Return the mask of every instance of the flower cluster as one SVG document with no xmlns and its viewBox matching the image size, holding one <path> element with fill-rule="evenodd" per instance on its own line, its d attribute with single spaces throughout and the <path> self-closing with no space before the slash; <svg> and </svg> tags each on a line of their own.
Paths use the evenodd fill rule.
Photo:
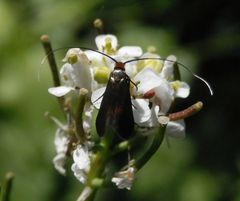
<svg viewBox="0 0 240 201">
<path fill-rule="evenodd" d="M 168 112 L 176 98 L 184 98 L 188 97 L 190 90 L 189 85 L 178 78 L 175 73 L 176 63 L 176 57 L 171 55 L 164 59 L 154 52 L 144 52 L 139 46 L 125 46 L 118 49 L 118 41 L 115 35 L 108 34 L 106 35 L 98 35 L 95 40 L 97 48 L 97 51 L 75 48 L 69 49 L 63 61 L 65 62 L 60 71 L 61 86 L 48 88 L 49 93 L 57 97 L 69 97 L 74 100 L 81 95 L 81 89 L 86 89 L 87 93 L 82 111 L 82 121 L 80 121 L 83 129 L 78 132 L 74 130 L 79 126 L 73 112 L 67 112 L 68 124 L 63 126 L 58 124 L 55 140 L 57 155 L 53 160 L 55 167 L 61 174 L 65 174 L 64 164 L 66 159 L 72 156 L 73 161 L 72 170 L 76 178 L 82 183 L 86 183 L 95 159 L 98 156 L 95 151 L 98 144 L 102 144 L 92 136 L 95 131 L 94 127 L 94 112 L 100 108 L 101 103 L 109 77 L 110 73 L 114 68 L 115 63 L 114 60 L 121 62 L 126 62 L 125 71 L 131 81 L 136 86 L 130 85 L 130 91 L 134 121 L 137 129 L 141 130 L 140 135 L 149 136 L 149 130 L 163 126 L 166 126 L 165 135 L 181 138 L 185 136 L 185 125 L 183 119 L 172 121 L 168 117 Z M 117 173 L 112 176 L 112 181 L 120 188 L 130 189 L 135 177 L 137 170 L 133 165 L 126 169 Z M 108 58 L 106 55 L 110 56 L 113 60 Z M 76 135 L 80 133 L 81 137 Z M 127 61 L 134 60 L 135 61 L 127 62 Z"/>
</svg>

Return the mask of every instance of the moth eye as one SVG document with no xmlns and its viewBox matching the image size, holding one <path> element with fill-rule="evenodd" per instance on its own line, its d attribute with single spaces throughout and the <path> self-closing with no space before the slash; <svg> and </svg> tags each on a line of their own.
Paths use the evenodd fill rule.
<svg viewBox="0 0 240 201">
<path fill-rule="evenodd" d="M 111 81 L 114 82 L 115 82 L 115 81 L 114 77 L 110 77 Z"/>
</svg>

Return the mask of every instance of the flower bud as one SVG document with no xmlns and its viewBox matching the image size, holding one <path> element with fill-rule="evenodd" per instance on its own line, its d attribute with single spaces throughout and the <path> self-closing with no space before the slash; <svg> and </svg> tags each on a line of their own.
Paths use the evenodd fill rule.
<svg viewBox="0 0 240 201">
<path fill-rule="evenodd" d="M 103 23 L 101 19 L 98 18 L 94 20 L 94 27 L 98 29 L 102 29 L 103 27 Z"/>
<path fill-rule="evenodd" d="M 150 46 L 147 48 L 147 52 L 151 53 L 155 53 L 156 51 L 156 47 L 154 46 Z"/>
<path fill-rule="evenodd" d="M 67 59 L 67 62 L 71 64 L 73 64 L 77 62 L 78 60 L 78 56 L 75 54 L 70 54 Z"/>
<path fill-rule="evenodd" d="M 107 83 L 109 76 L 110 72 L 109 68 L 108 68 L 104 66 L 97 68 L 96 72 L 95 70 L 94 79 L 100 84 L 102 84 Z"/>
</svg>

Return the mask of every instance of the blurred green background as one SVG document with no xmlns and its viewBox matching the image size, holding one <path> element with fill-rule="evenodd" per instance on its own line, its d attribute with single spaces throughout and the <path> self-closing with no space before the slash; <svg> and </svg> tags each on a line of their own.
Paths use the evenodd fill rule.
<svg viewBox="0 0 240 201">
<path fill-rule="evenodd" d="M 150 44 L 156 46 L 158 53 L 164 57 L 170 54 L 175 54 L 180 62 L 188 66 L 195 72 L 208 80 L 213 88 L 215 95 L 211 98 L 204 84 L 183 71 L 185 80 L 191 83 L 191 97 L 179 103 L 179 109 L 184 108 L 199 100 L 204 101 L 204 109 L 197 115 L 187 119 L 187 135 L 185 140 L 170 140 L 171 148 L 167 147 L 166 141 L 150 162 L 139 172 L 138 177 L 131 191 L 106 189 L 99 192 L 98 200 L 116 200 L 187 201 L 240 201 L 240 133 L 238 128 L 240 111 L 239 106 L 240 50 L 240 28 L 239 7 L 236 1 L 177 0 L 173 1 L 165 0 L 119 0 L 115 1 L 107 0 L 7 0 L 0 0 L 0 182 L 7 171 L 13 171 L 15 175 L 14 185 L 12 196 L 12 201 L 69 201 L 76 200 L 82 186 L 69 171 L 68 177 L 59 176 L 53 168 L 52 159 L 55 153 L 53 142 L 55 126 L 44 117 L 44 112 L 49 111 L 52 115 L 61 116 L 56 100 L 46 92 L 48 87 L 52 86 L 52 80 L 47 63 L 40 65 L 44 55 L 39 39 L 41 34 L 48 34 L 52 41 L 54 48 L 75 46 L 95 47 L 94 38 L 97 34 L 91 23 L 96 18 L 100 18 L 104 21 L 106 33 L 117 34 L 120 45 L 141 45 L 145 51 Z M 57 59 L 60 67 L 64 52 L 57 52 Z"/>
</svg>

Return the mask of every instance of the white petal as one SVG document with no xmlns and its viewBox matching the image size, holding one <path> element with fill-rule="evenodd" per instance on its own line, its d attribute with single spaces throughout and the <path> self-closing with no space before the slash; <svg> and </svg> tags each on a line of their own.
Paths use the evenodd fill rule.
<svg viewBox="0 0 240 201">
<path fill-rule="evenodd" d="M 61 128 L 59 128 L 56 130 L 54 142 L 57 153 L 53 160 L 54 166 L 55 168 L 59 173 L 64 175 L 66 171 L 64 167 L 66 159 L 67 159 L 66 153 L 68 149 L 68 145 L 70 140 L 69 139 L 68 135 L 67 135 L 66 131 Z"/>
<path fill-rule="evenodd" d="M 176 97 L 184 98 L 188 97 L 188 96 L 190 92 L 190 88 L 188 84 L 184 82 L 180 82 L 180 85 L 175 94 Z"/>
<path fill-rule="evenodd" d="M 141 48 L 137 46 L 125 46 L 123 47 L 122 47 L 119 49 L 117 54 L 122 57 L 128 57 L 126 58 L 136 57 L 140 57 L 142 54 L 143 53 Z"/>
<path fill-rule="evenodd" d="M 104 67 L 102 66 L 107 67 L 111 68 L 110 69 L 110 71 L 112 71 L 114 67 L 115 63 L 114 61 L 101 54 L 100 53 L 89 50 L 88 50 L 86 51 L 85 52 L 85 53 L 91 62 L 91 67 L 93 68 Z M 111 57 L 113 57 L 112 55 Z"/>
<path fill-rule="evenodd" d="M 48 92 L 53 95 L 59 97 L 66 95 L 68 93 L 72 90 L 74 90 L 74 88 L 72 87 L 64 86 L 60 86 L 58 87 L 52 87 L 48 89 Z"/>
<path fill-rule="evenodd" d="M 173 75 L 173 69 L 174 71 L 173 65 L 174 67 L 174 62 L 176 61 L 176 57 L 174 55 L 170 55 L 169 57 L 168 55 L 166 62 L 165 60 L 164 65 L 162 71 L 160 75 L 164 78 L 167 79 L 171 79 Z"/>
<path fill-rule="evenodd" d="M 75 87 L 84 88 L 91 92 L 91 83 L 92 79 L 91 77 L 90 66 L 83 63 L 79 61 L 72 65 L 73 67 L 73 74 L 72 72 L 71 76 L 74 82 L 75 86 Z"/>
<path fill-rule="evenodd" d="M 57 153 L 64 153 L 64 155 L 67 151 L 69 142 L 70 141 L 68 136 L 66 132 L 63 130 L 59 128 L 58 128 L 55 135 L 54 142 L 56 149 Z"/>
<path fill-rule="evenodd" d="M 133 182 L 135 178 L 135 169 L 132 167 L 128 168 L 127 170 L 123 171 L 117 172 L 113 178 L 112 177 L 112 182 L 116 184 L 116 185 L 119 189 L 123 189 L 125 188 L 129 190 L 130 190 Z"/>
<path fill-rule="evenodd" d="M 162 81 L 160 77 L 154 72 L 155 71 L 149 68 L 145 68 L 139 72 L 133 79 L 135 83 L 139 81 L 140 81 L 140 84 L 138 85 L 138 89 L 137 93 L 142 94 L 144 94 L 150 90 L 160 85 L 161 85 Z"/>
<path fill-rule="evenodd" d="M 80 182 L 84 184 L 86 180 L 87 176 L 86 172 L 83 170 L 78 168 L 80 167 L 76 166 L 78 165 L 74 163 L 73 165 L 72 163 L 71 170 L 73 171 L 74 175 Z"/>
<path fill-rule="evenodd" d="M 145 53 L 140 57 L 143 58 L 161 58 L 158 54 L 150 53 L 151 52 L 147 52 Z"/>
<path fill-rule="evenodd" d="M 92 63 L 93 65 L 93 66 L 97 64 L 102 63 L 103 55 L 97 52 L 91 51 L 92 50 L 88 50 L 84 51 L 84 52 Z"/>
<path fill-rule="evenodd" d="M 106 89 L 106 87 L 103 87 L 98 89 L 94 91 L 93 92 L 91 97 L 91 101 L 95 108 L 96 107 L 98 109 L 99 109 L 102 101 L 103 95 Z"/>
<path fill-rule="evenodd" d="M 67 62 L 69 57 L 69 56 L 74 54 L 75 55 L 81 54 L 82 52 L 83 51 L 79 48 L 72 48 L 68 50 L 63 60 L 61 61 L 66 62 Z"/>
<path fill-rule="evenodd" d="M 152 128 L 153 127 L 159 126 L 158 120 L 159 106 L 157 105 L 153 105 L 150 111 L 151 111 L 150 117 L 147 121 L 139 123 L 138 124 L 139 126 L 144 127 Z M 142 135 L 144 135 L 148 134 L 148 132 L 146 133 L 142 133 Z"/>
<path fill-rule="evenodd" d="M 75 85 L 74 81 L 72 77 L 72 74 L 74 74 L 74 70 L 71 64 L 67 63 L 63 65 L 60 71 L 61 80 L 63 84 L 63 85 L 71 87 L 74 87 Z"/>
<path fill-rule="evenodd" d="M 133 99 L 132 102 L 133 106 L 133 110 L 134 122 L 138 124 L 141 123 L 146 122 L 151 116 L 151 111 L 148 105 L 149 103 L 149 102 L 143 99 Z"/>
<path fill-rule="evenodd" d="M 78 145 L 76 149 L 73 152 L 73 159 L 74 163 L 73 163 L 71 168 L 74 173 L 75 177 L 82 183 L 84 183 L 86 180 L 88 170 L 89 172 L 90 166 L 90 159 L 89 155 L 88 146 L 86 145 Z"/>
<path fill-rule="evenodd" d="M 127 180 L 123 178 L 113 177 L 111 181 L 116 184 L 116 186 L 120 189 L 122 189 L 127 188 L 125 189 L 130 190 L 132 185 L 132 181 Z"/>
<path fill-rule="evenodd" d="M 91 129 L 91 124 L 93 115 L 94 107 L 93 105 L 85 105 L 84 110 L 85 117 L 83 121 L 83 126 L 84 130 L 86 133 L 90 133 Z"/>
<path fill-rule="evenodd" d="M 66 159 L 66 155 L 62 153 L 60 153 L 56 155 L 53 160 L 54 166 L 55 168 L 60 174 L 65 175 L 66 171 L 64 167 Z"/>
<path fill-rule="evenodd" d="M 80 50 L 79 49 L 80 53 L 78 55 L 77 53 L 78 59 L 78 60 L 76 63 L 72 64 L 67 63 L 63 65 L 60 71 L 61 80 L 64 85 L 67 86 L 82 88 L 86 88 L 90 93 L 91 91 L 91 84 L 92 80 L 90 68 L 90 62 L 86 54 Z"/>
<path fill-rule="evenodd" d="M 103 51 L 106 44 L 106 40 L 110 40 L 111 42 L 112 47 L 115 51 L 117 48 L 117 46 L 118 42 L 116 36 L 111 34 L 106 34 L 108 35 L 99 35 L 95 38 L 95 42 L 97 47 L 99 51 Z"/>
<path fill-rule="evenodd" d="M 125 66 L 125 71 L 127 75 L 131 78 L 133 78 L 133 77 L 136 73 L 136 64 L 135 66 L 136 62 L 129 62 L 131 63 L 127 63 Z"/>
<path fill-rule="evenodd" d="M 173 93 L 174 93 L 173 89 L 172 89 L 167 81 L 162 79 L 161 85 L 157 86 L 159 87 L 154 88 L 155 94 L 155 96 L 154 100 L 155 104 L 159 105 L 160 107 L 160 111 L 165 114 L 166 113 L 167 113 L 172 103 L 173 99 Z"/>
<path fill-rule="evenodd" d="M 122 178 L 114 177 L 113 177 L 111 181 L 116 184 L 119 188 L 122 188 L 118 186 L 121 184 L 121 183 L 123 179 Z"/>
<path fill-rule="evenodd" d="M 185 136 L 185 125 L 184 120 L 180 120 L 178 121 L 171 121 L 167 124 L 166 131 L 166 135 L 168 135 L 175 138 L 184 138 Z"/>
<path fill-rule="evenodd" d="M 89 154 L 87 146 L 78 145 L 76 149 L 73 152 L 73 160 L 76 165 L 77 165 L 79 169 L 88 171 L 90 167 L 90 161 Z"/>
</svg>

